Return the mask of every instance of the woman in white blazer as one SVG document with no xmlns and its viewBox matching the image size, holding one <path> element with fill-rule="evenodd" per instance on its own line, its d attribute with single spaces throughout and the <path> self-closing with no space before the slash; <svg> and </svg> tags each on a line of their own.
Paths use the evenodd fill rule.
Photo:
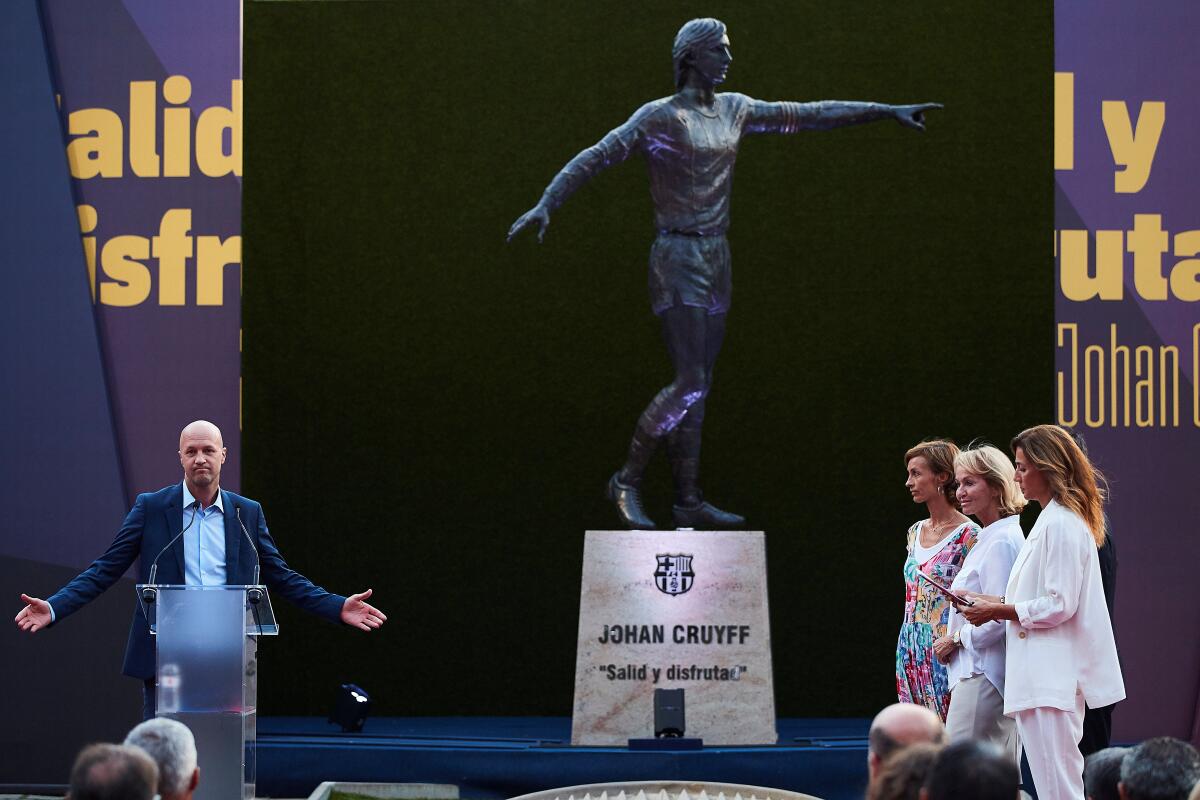
<svg viewBox="0 0 1200 800">
<path fill-rule="evenodd" d="M 982 445 L 960 452 L 955 461 L 956 495 L 964 513 L 976 517 L 982 527 L 975 547 L 969 552 L 951 587 L 956 593 L 969 592 L 1000 596 L 1005 593 L 1011 569 L 1025 541 L 1018 517 L 1027 502 L 1015 482 L 1014 465 L 1004 453 L 990 445 Z M 996 620 L 974 627 L 956 610 L 950 617 L 946 635 L 934 642 L 934 652 L 946 666 L 951 695 L 946 727 L 949 741 L 990 740 L 1017 761 L 1019 754 L 1014 720 L 1004 714 L 1005 666 L 1005 622 Z"/>
<path fill-rule="evenodd" d="M 1125 691 L 1101 583 L 1097 551 L 1104 538 L 1102 478 L 1070 436 L 1059 426 L 1041 425 L 1025 430 L 1011 441 L 1016 463 L 1016 479 L 1026 497 L 1039 503 L 1042 510 L 1014 564 L 1003 596 L 966 594 L 974 603 L 959 610 L 976 627 L 994 620 L 1007 620 L 1004 713 L 1013 717 L 1041 800 L 1079 800 L 1085 796 L 1082 779 L 1083 761 L 1077 746 L 1082 734 L 1085 703 L 1098 708 L 1124 699 Z"/>
</svg>

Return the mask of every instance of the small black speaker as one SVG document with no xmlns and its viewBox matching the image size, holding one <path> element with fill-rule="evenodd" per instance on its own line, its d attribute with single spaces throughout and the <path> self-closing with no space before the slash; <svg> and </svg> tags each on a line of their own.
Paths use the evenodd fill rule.
<svg viewBox="0 0 1200 800">
<path fill-rule="evenodd" d="M 684 689 L 654 689 L 654 725 L 656 738 L 679 738 L 684 736 L 685 730 L 685 704 Z"/>
</svg>

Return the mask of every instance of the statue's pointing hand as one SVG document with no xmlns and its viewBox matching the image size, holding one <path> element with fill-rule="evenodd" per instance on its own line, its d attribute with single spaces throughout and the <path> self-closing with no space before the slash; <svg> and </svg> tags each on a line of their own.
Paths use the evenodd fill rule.
<svg viewBox="0 0 1200 800">
<path fill-rule="evenodd" d="M 921 131 L 925 131 L 925 111 L 942 109 L 943 105 L 939 103 L 925 103 L 923 104 L 892 106 L 896 121 L 903 125 Z"/>
<path fill-rule="evenodd" d="M 550 223 L 549 211 L 540 203 L 519 217 L 511 227 L 507 235 L 506 241 L 510 242 L 521 231 L 535 223 L 539 226 L 538 237 L 539 245 L 543 240 L 546 230 Z"/>
</svg>

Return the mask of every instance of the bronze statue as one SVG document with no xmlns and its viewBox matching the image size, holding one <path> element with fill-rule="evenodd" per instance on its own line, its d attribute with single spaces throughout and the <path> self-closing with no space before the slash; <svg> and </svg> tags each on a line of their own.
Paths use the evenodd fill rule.
<svg viewBox="0 0 1200 800">
<path fill-rule="evenodd" d="M 941 106 L 933 103 L 899 106 L 862 102 L 763 102 L 738 93 L 716 93 L 716 86 L 724 81 L 732 58 L 725 24 L 712 18 L 687 21 L 675 38 L 673 53 L 676 94 L 643 105 L 623 124 L 574 157 L 552 180 L 538 203 L 510 227 L 508 240 L 536 223 L 541 243 L 553 212 L 586 181 L 604 169 L 639 153 L 647 160 L 657 233 L 649 258 L 649 286 L 652 311 L 662 319 L 664 334 L 675 372 L 674 380 L 657 394 L 638 419 L 625 463 L 610 479 L 606 492 L 627 528 L 655 528 L 642 508 L 639 490 L 645 469 L 659 443 L 665 438 L 675 486 L 674 521 L 679 528 L 738 528 L 745 518 L 706 503 L 698 485 L 701 430 L 714 364 L 723 340 L 731 296 L 730 250 L 726 238 L 734 164 L 743 135 L 820 130 L 887 119 L 924 131 L 924 112 Z"/>
</svg>

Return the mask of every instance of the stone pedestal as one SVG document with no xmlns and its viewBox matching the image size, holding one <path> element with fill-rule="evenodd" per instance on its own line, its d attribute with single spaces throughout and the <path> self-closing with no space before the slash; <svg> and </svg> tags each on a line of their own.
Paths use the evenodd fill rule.
<svg viewBox="0 0 1200 800">
<path fill-rule="evenodd" d="M 653 689 L 684 688 L 686 698 L 686 735 L 721 745 L 775 744 L 776 735 L 765 561 L 765 535 L 761 532 L 652 531 L 588 531 L 585 537 L 572 730 L 572 745 L 625 745 L 628 739 L 654 736 Z"/>
</svg>

